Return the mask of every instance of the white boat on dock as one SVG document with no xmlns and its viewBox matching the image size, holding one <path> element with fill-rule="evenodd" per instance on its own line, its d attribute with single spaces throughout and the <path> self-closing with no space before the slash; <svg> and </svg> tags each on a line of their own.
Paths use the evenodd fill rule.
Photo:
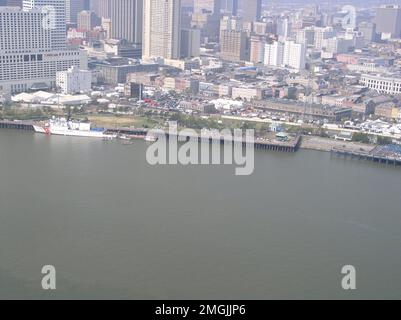
<svg viewBox="0 0 401 320">
<path fill-rule="evenodd" d="M 152 134 L 147 134 L 144 138 L 145 141 L 150 142 L 156 142 L 158 140 L 157 136 L 156 136 Z"/>
<path fill-rule="evenodd" d="M 44 134 L 53 135 L 71 136 L 80 137 L 96 138 L 107 139 L 114 139 L 118 136 L 115 134 L 109 134 L 103 129 L 91 129 L 91 122 L 69 120 L 65 118 L 53 118 L 43 126 L 33 125 L 35 132 Z"/>
</svg>

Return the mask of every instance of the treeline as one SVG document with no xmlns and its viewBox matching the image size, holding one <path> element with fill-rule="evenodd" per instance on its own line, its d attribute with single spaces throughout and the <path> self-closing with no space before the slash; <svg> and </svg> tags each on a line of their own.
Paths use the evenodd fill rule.
<svg viewBox="0 0 401 320">
<path fill-rule="evenodd" d="M 352 140 L 356 142 L 366 143 L 366 144 L 370 143 L 374 143 L 380 145 L 384 145 L 393 143 L 392 142 L 392 138 L 388 137 L 378 136 L 371 135 L 366 133 L 359 132 L 353 134 Z"/>
</svg>

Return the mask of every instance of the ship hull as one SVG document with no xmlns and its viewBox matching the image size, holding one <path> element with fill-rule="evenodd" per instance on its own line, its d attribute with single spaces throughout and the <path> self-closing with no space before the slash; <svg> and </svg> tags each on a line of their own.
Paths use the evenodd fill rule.
<svg viewBox="0 0 401 320">
<path fill-rule="evenodd" d="M 115 136 L 106 134 L 103 132 L 93 131 L 71 130 L 60 130 L 49 128 L 45 128 L 38 126 L 34 126 L 34 131 L 37 133 L 52 135 L 67 136 L 77 137 L 98 138 L 115 138 Z"/>
<path fill-rule="evenodd" d="M 50 129 L 50 134 L 53 135 L 69 136 L 78 137 L 100 138 L 108 137 L 103 132 L 89 131 L 69 130 L 54 130 Z"/>
<path fill-rule="evenodd" d="M 35 124 L 33 127 L 35 132 L 37 133 L 48 134 L 48 133 L 45 128 L 39 126 L 35 126 Z"/>
<path fill-rule="evenodd" d="M 53 117 L 45 126 L 34 126 L 35 132 L 44 134 L 53 135 L 65 136 L 78 137 L 95 138 L 111 140 L 118 136 L 115 134 L 106 134 L 106 129 L 95 130 L 91 130 L 91 122 L 86 122 L 74 121 L 69 119 L 63 118 L 57 118 Z"/>
</svg>

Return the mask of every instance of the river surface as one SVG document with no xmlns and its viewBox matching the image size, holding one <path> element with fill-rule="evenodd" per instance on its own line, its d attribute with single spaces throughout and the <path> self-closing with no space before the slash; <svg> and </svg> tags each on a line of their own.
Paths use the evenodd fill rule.
<svg viewBox="0 0 401 320">
<path fill-rule="evenodd" d="M 133 145 L 80 138 L 49 136 L 11 130 L 0 130 L 0 298 L 75 299 L 262 299 L 301 298 L 310 299 L 401 298 L 401 168 L 362 161 L 332 157 L 329 153 L 302 150 L 294 154 L 255 151 L 255 172 L 249 176 L 234 176 L 234 166 L 184 166 L 180 165 L 150 166 L 145 159 L 147 143 L 137 140 Z M 56 268 L 57 290 L 43 291 L 41 270 L 44 265 L 52 265 Z M 356 268 L 356 290 L 343 290 L 341 286 L 341 267 L 349 264 Z"/>
</svg>

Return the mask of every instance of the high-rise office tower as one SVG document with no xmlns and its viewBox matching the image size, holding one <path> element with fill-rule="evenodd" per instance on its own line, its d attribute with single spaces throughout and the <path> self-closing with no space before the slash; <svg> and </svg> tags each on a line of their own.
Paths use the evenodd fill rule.
<svg viewBox="0 0 401 320">
<path fill-rule="evenodd" d="M 252 36 L 250 42 L 250 62 L 257 63 L 255 64 L 263 63 L 264 61 L 265 48 L 266 42 L 263 37 L 259 36 Z"/>
<path fill-rule="evenodd" d="M 194 0 L 182 0 L 182 8 L 193 8 L 194 6 Z"/>
<path fill-rule="evenodd" d="M 0 6 L 15 6 L 22 7 L 22 0 L 0 0 Z"/>
<path fill-rule="evenodd" d="M 253 24 L 253 30 L 254 34 L 259 35 L 265 35 L 267 32 L 268 24 L 265 22 L 256 22 L 254 23 Z"/>
<path fill-rule="evenodd" d="M 201 31 L 201 38 L 205 41 L 218 41 L 219 37 L 219 24 L 221 16 L 220 11 L 220 0 L 212 0 L 214 1 L 206 0 L 197 1 L 194 2 L 194 11 L 191 17 L 191 26 L 199 28 Z"/>
<path fill-rule="evenodd" d="M 265 49 L 264 65 L 280 67 L 282 66 L 287 67 L 294 69 L 301 70 L 305 68 L 305 45 L 296 43 L 293 41 L 285 41 L 284 43 L 276 41 L 272 44 L 266 44 Z"/>
<path fill-rule="evenodd" d="M 295 69 L 300 70 L 305 69 L 305 46 L 302 44 L 295 43 L 294 41 L 285 41 L 284 46 L 283 61 L 283 65 Z"/>
<path fill-rule="evenodd" d="M 284 48 L 284 44 L 276 41 L 275 43 L 265 45 L 264 60 L 264 64 L 270 66 L 274 66 L 278 67 L 282 66 L 283 62 Z"/>
<path fill-rule="evenodd" d="M 87 9 L 85 5 L 86 4 L 84 0 L 65 0 L 66 6 L 66 23 L 73 24 L 77 24 L 78 14 L 79 13 L 84 10 Z"/>
<path fill-rule="evenodd" d="M 68 70 L 70 67 L 75 66 L 80 69 L 87 69 L 87 60 L 85 52 L 80 50 L 66 50 L 65 45 L 66 36 L 64 33 L 64 41 L 54 42 L 54 30 L 48 27 L 44 27 L 43 23 L 48 17 L 48 11 L 41 8 L 35 8 L 23 10 L 17 7 L 0 7 L 0 92 L 13 93 L 24 91 L 54 87 L 56 82 L 56 72 Z M 58 18 L 63 19 L 59 15 Z"/>
<path fill-rule="evenodd" d="M 377 40 L 376 25 L 375 23 L 369 22 L 363 22 L 359 24 L 358 29 L 362 34 L 364 39 L 364 44 L 368 44 Z"/>
<path fill-rule="evenodd" d="M 200 43 L 201 33 L 199 29 L 195 28 L 191 28 L 189 29 L 183 29 L 182 28 L 181 33 L 180 54 L 181 58 L 198 57 L 200 54 Z"/>
<path fill-rule="evenodd" d="M 313 46 L 315 42 L 315 32 L 314 27 L 307 27 L 303 29 L 297 31 L 296 36 L 296 42 L 299 43 L 304 44 L 305 48 L 308 48 L 308 46 Z"/>
<path fill-rule="evenodd" d="M 95 26 L 99 26 L 101 24 L 101 20 L 100 19 L 94 12 L 85 10 L 86 11 L 82 11 L 78 14 L 78 18 L 77 25 L 79 29 L 88 30 L 92 30 Z"/>
<path fill-rule="evenodd" d="M 186 12 L 182 11 L 181 14 L 181 28 L 191 28 L 192 26 L 192 12 Z"/>
<path fill-rule="evenodd" d="M 249 40 L 246 32 L 242 31 L 232 30 L 221 30 L 220 35 L 220 49 L 221 57 L 226 60 L 231 61 L 244 61 L 249 59 Z"/>
<path fill-rule="evenodd" d="M 90 5 L 90 10 L 96 13 L 96 15 L 100 17 L 101 18 L 109 19 L 110 18 L 111 6 L 111 0 L 91 0 Z"/>
<path fill-rule="evenodd" d="M 143 6 L 144 0 L 110 0 L 111 8 L 110 12 L 111 26 L 111 38 L 120 39 L 124 39 L 132 43 L 137 44 L 142 44 L 143 22 Z M 149 0 L 145 0 L 146 3 Z"/>
<path fill-rule="evenodd" d="M 289 19 L 287 18 L 280 18 L 277 22 L 277 35 L 280 37 L 286 38 L 289 37 L 291 33 L 292 25 Z"/>
<path fill-rule="evenodd" d="M 180 34 L 181 0 L 146 0 L 144 3 L 144 20 L 143 26 L 144 30 L 143 35 L 143 58 L 157 57 L 161 57 L 169 59 L 177 59 L 180 55 Z"/>
<path fill-rule="evenodd" d="M 23 0 L 23 10 L 28 11 L 34 8 L 40 9 L 46 13 L 46 19 L 42 22 L 45 28 L 50 29 L 51 34 L 51 38 L 52 48 L 55 50 L 62 50 L 66 48 L 66 0 Z"/>
<path fill-rule="evenodd" d="M 220 11 L 221 4 L 221 0 L 196 0 L 194 3 L 194 12 L 197 13 L 201 13 L 206 11 L 208 12 L 215 13 L 219 13 Z"/>
<path fill-rule="evenodd" d="M 376 21 L 377 32 L 382 33 L 391 34 L 391 38 L 396 38 L 401 37 L 401 6 L 397 5 L 384 5 L 377 9 Z"/>
<path fill-rule="evenodd" d="M 252 22 L 256 21 L 260 19 L 262 14 L 262 0 L 244 0 L 243 4 L 242 13 L 243 20 L 248 22 Z"/>
<path fill-rule="evenodd" d="M 335 37 L 336 33 L 332 27 L 327 27 L 323 28 L 314 28 L 315 33 L 314 38 L 315 49 L 322 50 L 324 46 L 324 41 L 330 38 Z"/>
<path fill-rule="evenodd" d="M 227 16 L 223 16 L 221 20 L 220 21 L 220 31 L 226 30 L 230 30 L 241 31 L 243 22 L 241 18 L 237 17 Z"/>
<path fill-rule="evenodd" d="M 238 14 L 238 0 L 221 0 L 221 10 L 223 14 L 229 14 L 227 15 L 237 16 Z"/>
</svg>

